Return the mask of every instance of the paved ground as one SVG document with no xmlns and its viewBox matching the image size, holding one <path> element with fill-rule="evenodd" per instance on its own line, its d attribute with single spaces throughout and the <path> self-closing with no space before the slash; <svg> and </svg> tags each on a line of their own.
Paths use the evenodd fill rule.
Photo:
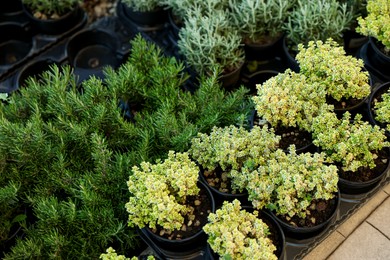
<svg viewBox="0 0 390 260">
<path fill-rule="evenodd" d="M 360 208 L 345 221 L 322 242 L 309 253 L 303 260 L 319 260 L 323 259 L 334 260 L 390 260 L 390 184 L 387 184 L 373 196 Z"/>
</svg>

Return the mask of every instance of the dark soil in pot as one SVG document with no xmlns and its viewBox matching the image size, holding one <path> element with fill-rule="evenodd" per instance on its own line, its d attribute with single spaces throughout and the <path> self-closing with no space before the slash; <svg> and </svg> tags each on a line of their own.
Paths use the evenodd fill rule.
<svg viewBox="0 0 390 260">
<path fill-rule="evenodd" d="M 303 152 L 308 150 L 312 145 L 312 138 L 310 133 L 306 131 L 303 131 L 293 127 L 290 127 L 286 128 L 278 128 L 275 130 L 275 134 L 281 136 L 281 139 L 279 143 L 279 147 L 284 150 L 288 151 L 289 146 L 294 144 L 296 148 L 297 152 Z"/>
</svg>

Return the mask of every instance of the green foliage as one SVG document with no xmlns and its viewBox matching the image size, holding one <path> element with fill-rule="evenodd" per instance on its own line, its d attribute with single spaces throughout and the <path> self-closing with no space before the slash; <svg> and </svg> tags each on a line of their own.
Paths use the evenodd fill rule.
<svg viewBox="0 0 390 260">
<path fill-rule="evenodd" d="M 283 33 L 283 26 L 288 16 L 289 16 L 291 7 L 295 4 L 295 1 L 273 0 L 275 1 L 261 0 L 230 0 L 229 2 L 233 28 L 239 32 L 243 38 L 244 42 L 263 43 L 269 41 L 268 37 L 273 39 L 279 36 Z"/>
<path fill-rule="evenodd" d="M 214 127 L 210 134 L 198 133 L 197 137 L 192 139 L 191 147 L 189 151 L 193 159 L 205 169 L 214 170 L 219 166 L 223 171 L 227 172 L 228 178 L 232 178 L 232 188 L 242 190 L 246 187 L 246 176 L 242 176 L 241 171 L 242 167 L 250 165 L 254 167 L 265 164 L 270 153 L 277 149 L 280 137 L 275 135 L 271 128 L 255 126 L 249 131 L 241 127 L 229 126 L 222 128 Z"/>
<path fill-rule="evenodd" d="M 60 16 L 64 14 L 70 10 L 75 6 L 81 3 L 81 0 L 22 0 L 22 3 L 30 9 L 33 13 L 38 12 L 42 13 L 50 17 L 54 14 Z"/>
<path fill-rule="evenodd" d="M 290 217 L 296 216 L 303 218 L 306 216 L 308 207 L 311 205 L 312 200 L 317 199 L 322 199 L 327 200 L 332 199 L 338 190 L 337 186 L 338 180 L 337 167 L 333 165 L 327 165 L 325 160 L 326 158 L 324 153 L 304 153 L 297 155 L 294 146 L 290 146 L 290 151 L 286 155 L 282 150 L 278 149 L 267 162 L 267 164 L 259 167 L 253 171 L 249 169 L 247 171 L 249 181 L 247 187 L 249 198 L 255 208 L 259 209 L 266 208 L 273 210 L 279 215 L 283 215 Z"/>
<path fill-rule="evenodd" d="M 12 93 L 7 104 L 0 104 L 0 220 L 12 220 L 27 208 L 34 218 L 26 220 L 25 237 L 17 241 L 14 247 L 5 251 L 5 259 L 33 258 L 38 259 L 58 258 L 69 259 L 76 255 L 81 259 L 95 259 L 110 245 L 117 245 L 118 253 L 128 252 L 138 246 L 136 231 L 126 225 L 128 216 L 125 207 L 128 196 L 126 181 L 129 177 L 131 167 L 143 161 L 151 161 L 157 158 L 165 158 L 170 147 L 182 152 L 189 147 L 191 138 L 200 130 L 207 132 L 215 125 L 243 124 L 250 110 L 245 97 L 247 90 L 243 89 L 227 94 L 218 85 L 216 76 L 202 79 L 199 89 L 193 94 L 180 89 L 188 77 L 182 71 L 183 65 L 172 58 L 164 57 L 156 46 L 138 36 L 131 43 L 133 47 L 129 60 L 116 71 L 108 69 L 106 80 L 91 78 L 78 86 L 70 68 L 53 66 L 50 71 L 44 73 L 39 81 L 31 78 L 19 92 Z M 140 105 L 132 121 L 125 120 L 123 111 L 118 104 L 122 102 Z M 11 192 L 13 186 L 18 187 L 17 192 Z"/>
<path fill-rule="evenodd" d="M 381 129 L 377 126 L 371 126 L 368 122 L 364 122 L 361 120 L 362 116 L 357 114 L 352 123 L 349 112 L 345 112 L 342 119 L 338 119 L 335 113 L 328 111 L 313 119 L 313 143 L 318 146 L 327 154 L 329 162 L 340 163 L 345 171 L 356 171 L 360 167 L 367 167 L 374 168 L 375 164 L 374 159 L 378 156 L 374 153 L 385 147 L 389 147 L 390 143 L 386 141 L 386 137 L 384 133 L 384 129 Z"/>
<path fill-rule="evenodd" d="M 298 45 L 299 52 L 296 57 L 300 67 L 300 73 L 304 74 L 309 80 L 311 82 L 318 82 L 326 90 L 326 94 L 338 101 L 350 98 L 363 99 L 369 96 L 371 89 L 369 82 L 369 75 L 367 71 L 364 71 L 364 65 L 363 60 L 347 55 L 343 47 L 331 39 L 327 39 L 327 42 L 317 41 L 310 41 L 306 47 L 302 44 Z"/>
<path fill-rule="evenodd" d="M 390 10 L 390 0 L 368 0 L 366 5 L 368 15 L 365 17 L 359 17 L 358 22 L 359 26 L 356 29 L 356 31 L 364 35 L 374 37 L 385 46 L 387 53 L 390 51 L 390 18 L 389 14 Z"/>
<path fill-rule="evenodd" d="M 276 247 L 268 236 L 270 235 L 269 228 L 261 219 L 257 218 L 258 211 L 251 213 L 241 209 L 240 202 L 235 199 L 232 203 L 225 201 L 220 209 L 217 210 L 216 213 L 210 213 L 208 217 L 209 223 L 204 226 L 203 229 L 208 236 L 208 242 L 213 251 L 219 255 L 221 259 L 229 259 L 242 260 L 247 259 L 266 260 L 277 259 L 274 253 Z"/>
<path fill-rule="evenodd" d="M 303 130 L 310 131 L 313 118 L 319 114 L 320 107 L 325 103 L 326 91 L 325 87 L 318 82 L 312 81 L 303 74 L 296 73 L 288 69 L 284 73 L 280 73 L 260 85 L 257 85 L 257 95 L 252 97 L 258 115 L 269 122 L 274 127 L 297 127 Z"/>
<path fill-rule="evenodd" d="M 334 0 L 298 0 L 298 2 L 291 13 L 285 25 L 285 28 L 287 37 L 291 42 L 293 48 L 301 43 L 305 44 L 311 41 L 321 40 L 324 41 L 329 38 L 332 38 L 338 42 L 342 43 L 342 32 L 349 28 L 353 18 L 353 13 L 349 11 L 346 3 L 340 3 L 340 1 Z"/>
<path fill-rule="evenodd" d="M 115 250 L 111 247 L 110 247 L 106 250 L 106 254 L 101 254 L 99 258 L 99 259 L 106 260 L 138 260 L 138 257 L 136 257 L 128 258 L 123 255 L 118 255 Z M 148 255 L 147 260 L 153 260 L 155 259 L 154 256 L 149 256 Z"/>
<path fill-rule="evenodd" d="M 194 69 L 198 74 L 211 74 L 214 67 L 220 67 L 223 72 L 230 72 L 238 68 L 244 61 L 244 52 L 241 43 L 241 38 L 237 31 L 232 30 L 227 11 L 217 10 L 213 10 L 204 14 L 199 7 L 188 14 L 188 18 L 185 23 L 184 27 L 180 30 L 178 43 L 179 51 L 184 57 L 187 65 Z"/>
<path fill-rule="evenodd" d="M 170 151 L 167 158 L 162 162 L 157 160 L 155 164 L 144 162 L 141 163 L 140 168 L 135 165 L 132 169 L 132 173 L 127 184 L 131 195 L 128 203 L 126 203 L 126 208 L 129 215 L 129 225 L 142 228 L 146 225 L 151 228 L 156 228 L 156 224 L 168 230 L 180 230 L 184 222 L 184 216 L 193 213 L 194 207 L 185 204 L 188 196 L 193 196 L 199 194 L 199 189 L 197 185 L 199 169 L 194 162 L 190 160 L 187 153 L 177 153 Z"/>
<path fill-rule="evenodd" d="M 375 103 L 374 108 L 375 118 L 377 121 L 382 123 L 386 125 L 387 132 L 388 131 L 390 131 L 390 112 L 389 114 L 390 106 L 390 88 L 386 93 L 382 94 L 382 100 L 378 102 Z"/>
<path fill-rule="evenodd" d="M 152 11 L 159 7 L 160 3 L 160 1 L 158 0 L 121 0 L 121 2 L 130 8 L 134 11 L 145 12 Z"/>
</svg>

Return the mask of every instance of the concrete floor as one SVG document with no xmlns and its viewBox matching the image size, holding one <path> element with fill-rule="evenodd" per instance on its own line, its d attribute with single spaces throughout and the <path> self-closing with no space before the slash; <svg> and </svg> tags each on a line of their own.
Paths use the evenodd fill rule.
<svg viewBox="0 0 390 260">
<path fill-rule="evenodd" d="M 333 260 L 390 260 L 390 184 L 387 184 L 377 192 L 361 207 L 340 225 L 318 245 L 305 256 L 302 260 L 320 260 L 324 259 Z"/>
</svg>

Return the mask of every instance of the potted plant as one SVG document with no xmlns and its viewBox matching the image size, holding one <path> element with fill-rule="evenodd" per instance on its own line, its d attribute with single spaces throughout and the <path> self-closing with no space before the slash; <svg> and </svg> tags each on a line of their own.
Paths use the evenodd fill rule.
<svg viewBox="0 0 390 260">
<path fill-rule="evenodd" d="M 128 258 L 123 255 L 119 255 L 115 252 L 117 251 L 111 247 L 109 247 L 106 251 L 106 253 L 101 254 L 99 258 L 99 259 L 106 260 L 137 260 L 140 258 L 135 256 L 134 257 Z M 147 256 L 146 260 L 155 260 L 155 257 L 152 255 L 148 255 L 150 256 Z"/>
<path fill-rule="evenodd" d="M 71 29 L 81 21 L 84 15 L 84 11 L 80 7 L 81 0 L 66 0 L 62 1 L 52 0 L 21 0 L 26 13 L 32 22 L 35 27 L 42 33 L 47 34 L 60 34 L 65 32 Z"/>
<path fill-rule="evenodd" d="M 221 78 L 222 84 L 225 88 L 230 88 L 234 86 L 239 79 L 241 69 L 245 61 L 244 51 L 241 44 L 241 38 L 237 31 L 232 30 L 227 12 L 222 10 L 215 10 L 204 15 L 200 8 L 195 8 L 191 13 L 185 23 L 184 27 L 180 30 L 178 44 L 179 52 L 184 58 L 186 64 L 198 74 L 210 75 L 215 67 L 219 67 L 222 74 Z"/>
<path fill-rule="evenodd" d="M 117 14 L 120 19 L 130 26 L 135 23 L 141 30 L 144 27 L 157 27 L 163 24 L 167 19 L 167 12 L 163 9 L 158 0 L 145 0 L 141 1 L 135 0 L 120 0 L 117 5 Z"/>
<path fill-rule="evenodd" d="M 277 43 L 281 40 L 284 33 L 283 26 L 290 13 L 291 8 L 294 4 L 294 1 L 273 1 L 243 0 L 230 0 L 229 2 L 231 21 L 232 19 L 233 28 L 239 32 L 245 45 L 246 57 L 247 59 L 256 60 L 265 60 L 275 57 L 278 53 Z"/>
<path fill-rule="evenodd" d="M 293 8 L 284 27 L 286 36 L 284 40 L 284 51 L 288 64 L 294 71 L 300 70 L 294 58 L 298 50 L 297 48 L 298 44 L 302 44 L 306 45 L 309 41 L 323 40 L 324 41 L 329 38 L 333 38 L 337 42 L 342 43 L 342 33 L 349 28 L 353 18 L 352 12 L 348 12 L 347 4 L 336 0 L 297 0 L 297 4 Z"/>
<path fill-rule="evenodd" d="M 255 107 L 256 112 L 254 116 L 254 124 L 258 123 L 261 124 L 266 121 L 275 129 L 275 133 L 281 136 L 280 147 L 286 150 L 290 144 L 295 144 L 300 150 L 309 148 L 312 142 L 310 132 L 313 118 L 318 115 L 321 107 L 325 102 L 326 89 L 323 85 L 317 82 L 311 81 L 303 74 L 296 73 L 288 69 L 283 73 L 281 73 L 269 79 L 261 85 L 257 85 L 257 95 L 252 97 Z M 260 118 L 259 123 L 256 119 Z"/>
<path fill-rule="evenodd" d="M 268 209 L 276 216 L 284 231 L 292 237 L 296 237 L 300 239 L 309 237 L 323 230 L 335 217 L 339 202 L 337 185 L 338 181 L 337 167 L 333 165 L 328 165 L 326 161 L 326 157 L 324 153 L 305 153 L 297 154 L 294 146 L 290 146 L 288 154 L 279 149 L 272 154 L 265 165 L 262 165 L 253 170 L 250 169 L 246 170 L 248 178 L 248 184 L 246 188 L 248 190 L 249 198 L 255 209 Z"/>
<path fill-rule="evenodd" d="M 237 199 L 232 202 L 224 202 L 221 208 L 214 213 L 210 213 L 208 217 L 209 222 L 202 228 L 208 236 L 208 244 L 214 253 L 219 256 L 219 259 L 234 259 L 241 260 L 248 259 L 265 260 L 278 259 L 275 253 L 277 249 L 276 242 L 271 239 L 271 228 L 257 215 L 264 216 L 257 211 L 249 212 L 241 208 L 240 202 Z M 277 233 L 281 231 L 278 230 L 279 227 L 276 223 L 273 227 L 273 232 Z M 283 243 L 279 247 L 284 247 Z"/>
<path fill-rule="evenodd" d="M 389 1 L 385 0 L 368 0 L 366 8 L 367 10 L 367 17 L 358 17 L 358 26 L 356 29 L 357 32 L 363 35 L 369 36 L 369 45 L 361 49 L 361 54 L 370 67 L 371 67 L 386 79 L 389 79 L 388 75 L 390 70 L 390 41 L 389 37 L 390 29 L 390 19 L 388 12 L 390 5 Z M 367 50 L 368 47 L 371 50 Z"/>
<path fill-rule="evenodd" d="M 298 48 L 299 51 L 296 58 L 300 67 L 300 73 L 304 74 L 311 82 L 315 82 L 321 84 L 326 91 L 326 98 L 328 103 L 333 105 L 337 112 L 342 112 L 347 110 L 351 111 L 355 111 L 362 106 L 370 94 L 371 90 L 368 72 L 364 70 L 364 65 L 363 60 L 347 55 L 343 47 L 339 46 L 337 42 L 329 38 L 324 42 L 320 40 L 307 42 L 307 47 L 299 43 Z"/>
<path fill-rule="evenodd" d="M 280 137 L 275 135 L 272 129 L 268 129 L 268 126 L 263 127 L 255 126 L 249 131 L 242 127 L 238 127 L 232 125 L 222 128 L 215 126 L 209 134 L 199 133 L 191 142 L 191 147 L 189 151 L 192 158 L 202 167 L 200 175 L 202 180 L 210 186 L 210 188 L 220 202 L 226 200 L 232 200 L 236 198 L 241 198 L 245 203 L 246 194 L 243 193 L 247 180 L 241 173 L 241 168 L 245 166 L 256 167 L 262 164 L 265 164 L 269 153 L 277 149 Z"/>
<path fill-rule="evenodd" d="M 390 83 L 386 82 L 373 91 L 368 103 L 369 118 L 372 124 L 382 126 L 386 131 L 386 135 L 389 136 L 390 134 L 390 115 L 389 111 L 390 105 Z"/>
<path fill-rule="evenodd" d="M 199 170 L 195 163 L 189 157 L 189 153 L 176 153 L 169 150 L 168 158 L 163 161 L 159 160 L 155 163 L 143 162 L 139 166 L 133 166 L 131 174 L 127 183 L 131 195 L 129 200 L 126 204 L 126 209 L 129 215 L 128 222 L 129 226 L 135 226 L 139 228 L 147 227 L 144 230 L 158 246 L 169 250 L 180 251 L 193 247 L 199 246 L 203 241 L 203 234 L 202 227 L 207 221 L 207 214 L 214 211 L 214 201 L 207 187 L 198 182 Z"/>
<path fill-rule="evenodd" d="M 322 113 L 317 117 L 313 121 L 312 129 L 313 133 L 313 143 L 318 146 L 327 154 L 327 161 L 333 163 L 338 166 L 340 181 L 340 188 L 343 193 L 361 193 L 373 188 L 383 177 L 389 165 L 389 154 L 388 149 L 390 143 L 386 141 L 385 131 L 377 126 L 372 126 L 367 122 L 362 122 L 362 117 L 359 113 L 352 119 L 349 112 L 345 112 L 342 118 L 338 119 L 336 114 L 330 110 Z"/>
</svg>

